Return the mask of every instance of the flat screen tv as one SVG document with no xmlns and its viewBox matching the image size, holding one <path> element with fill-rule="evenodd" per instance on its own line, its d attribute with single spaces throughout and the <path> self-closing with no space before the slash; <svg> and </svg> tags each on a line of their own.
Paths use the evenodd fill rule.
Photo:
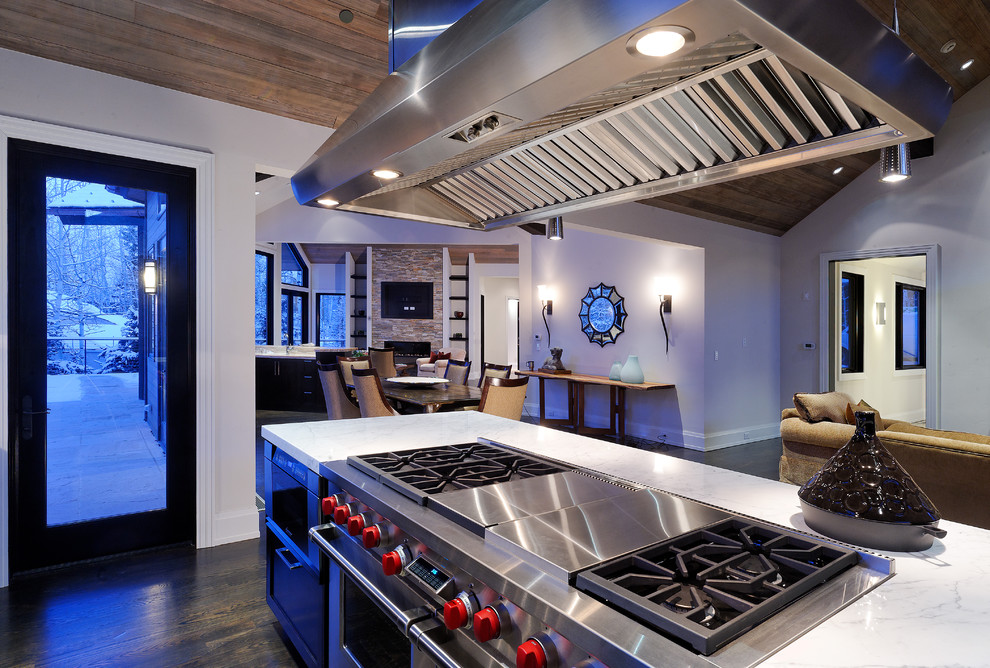
<svg viewBox="0 0 990 668">
<path fill-rule="evenodd" d="M 433 282 L 381 282 L 381 318 L 386 319 L 433 319 Z"/>
</svg>

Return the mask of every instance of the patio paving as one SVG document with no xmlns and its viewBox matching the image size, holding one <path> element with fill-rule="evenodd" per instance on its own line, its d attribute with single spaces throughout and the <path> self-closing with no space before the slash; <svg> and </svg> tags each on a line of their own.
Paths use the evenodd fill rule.
<svg viewBox="0 0 990 668">
<path fill-rule="evenodd" d="M 54 525 L 165 508 L 165 455 L 144 419 L 144 402 L 138 398 L 138 373 L 48 376 L 48 456 L 47 461 L 48 525 Z"/>
</svg>

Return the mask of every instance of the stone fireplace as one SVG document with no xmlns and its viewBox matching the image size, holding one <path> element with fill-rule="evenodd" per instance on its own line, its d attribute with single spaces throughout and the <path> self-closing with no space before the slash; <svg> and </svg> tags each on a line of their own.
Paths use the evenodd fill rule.
<svg viewBox="0 0 990 668">
<path fill-rule="evenodd" d="M 443 247 L 419 248 L 400 248 L 376 247 L 371 250 L 370 276 L 372 280 L 369 316 L 372 320 L 373 339 L 369 344 L 374 347 L 382 347 L 386 341 L 429 341 L 433 351 L 443 346 Z M 433 319 L 394 319 L 381 317 L 381 283 L 390 281 L 411 282 L 431 282 L 433 286 Z"/>
</svg>

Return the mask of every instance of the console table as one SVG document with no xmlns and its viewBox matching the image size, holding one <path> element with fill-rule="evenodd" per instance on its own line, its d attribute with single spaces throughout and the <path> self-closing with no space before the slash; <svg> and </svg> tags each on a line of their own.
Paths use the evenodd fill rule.
<svg viewBox="0 0 990 668">
<path fill-rule="evenodd" d="M 532 371 L 518 370 L 517 375 L 535 377 L 539 379 L 539 410 L 540 424 L 546 426 L 566 426 L 572 428 L 579 434 L 608 434 L 617 436 L 620 441 L 625 440 L 625 391 L 629 389 L 639 391 L 647 391 L 675 388 L 673 383 L 628 383 L 602 376 L 575 373 L 565 374 L 557 374 L 536 370 Z M 585 400 L 585 385 L 599 385 L 608 386 L 610 398 L 609 424 L 608 428 L 586 426 L 584 422 Z M 545 409 L 545 389 L 544 384 L 546 380 L 558 380 L 568 382 L 568 417 L 564 419 L 547 419 Z"/>
</svg>

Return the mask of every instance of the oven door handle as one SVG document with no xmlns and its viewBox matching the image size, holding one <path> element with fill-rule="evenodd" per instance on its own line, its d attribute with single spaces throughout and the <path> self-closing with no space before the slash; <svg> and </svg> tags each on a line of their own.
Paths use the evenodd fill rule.
<svg viewBox="0 0 990 668">
<path fill-rule="evenodd" d="M 443 648 L 434 636 L 446 637 L 446 626 L 434 618 L 414 623 L 410 628 L 409 637 L 414 646 L 425 654 L 438 666 L 444 668 L 464 668 L 464 664 L 453 657 Z"/>
<path fill-rule="evenodd" d="M 382 610 L 390 616 L 397 627 L 401 628 L 404 634 L 408 637 L 410 627 L 415 623 L 434 616 L 434 611 L 425 607 L 420 607 L 409 610 L 402 610 L 392 601 L 371 581 L 353 565 L 327 539 L 322 533 L 331 530 L 334 536 L 339 530 L 335 524 L 326 524 L 311 528 L 309 534 L 311 541 L 317 544 L 319 548 L 343 570 L 363 592 L 373 599 Z"/>
</svg>

